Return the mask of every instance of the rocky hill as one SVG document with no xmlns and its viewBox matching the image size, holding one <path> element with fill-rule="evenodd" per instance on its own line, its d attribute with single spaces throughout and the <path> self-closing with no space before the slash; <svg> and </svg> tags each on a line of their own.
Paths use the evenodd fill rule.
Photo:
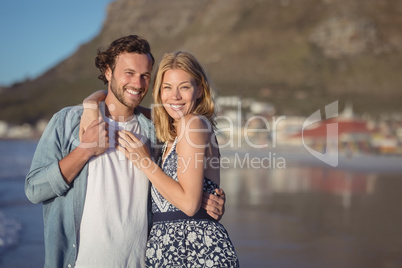
<svg viewBox="0 0 402 268">
<path fill-rule="evenodd" d="M 149 39 L 157 62 L 166 51 L 187 50 L 195 54 L 205 66 L 213 82 L 218 95 L 238 95 L 272 102 L 281 114 L 308 114 L 335 100 L 352 102 L 357 112 L 377 115 L 381 113 L 402 112 L 401 97 L 402 71 L 402 1 L 397 0 L 203 0 L 117 0 L 108 7 L 108 15 L 101 32 L 97 37 L 80 47 L 74 54 L 36 79 L 19 83 L 0 91 L 1 120 L 18 123 L 25 122 L 33 123 L 42 118 L 48 118 L 61 107 L 77 104 L 91 92 L 105 87 L 97 78 L 98 72 L 93 63 L 98 48 L 106 47 L 111 41 L 123 35 L 137 34 Z M 145 103 L 150 103 L 150 93 Z"/>
</svg>

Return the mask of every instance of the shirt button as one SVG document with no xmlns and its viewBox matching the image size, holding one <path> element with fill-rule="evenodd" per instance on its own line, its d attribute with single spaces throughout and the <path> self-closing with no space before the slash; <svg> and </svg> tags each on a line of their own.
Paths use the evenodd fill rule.
<svg viewBox="0 0 402 268">
<path fill-rule="evenodd" d="M 73 245 L 74 249 L 76 246 L 74 243 Z"/>
<path fill-rule="evenodd" d="M 68 264 L 68 267 L 71 268 L 73 266 L 70 264 Z"/>
</svg>

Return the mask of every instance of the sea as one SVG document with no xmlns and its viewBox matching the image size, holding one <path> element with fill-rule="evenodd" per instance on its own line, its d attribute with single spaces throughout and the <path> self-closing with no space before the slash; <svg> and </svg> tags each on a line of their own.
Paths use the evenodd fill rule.
<svg viewBox="0 0 402 268">
<path fill-rule="evenodd" d="M 334 167 L 320 161 L 303 149 L 280 149 L 276 148 L 254 149 L 246 148 L 226 149 L 221 150 L 221 185 L 226 195 L 225 213 L 221 221 L 227 230 L 239 256 L 241 267 L 313 268 L 318 267 L 385 268 L 402 267 L 402 157 L 389 155 L 338 155 L 338 164 Z M 43 227 L 42 206 L 29 203 L 24 193 L 24 182 L 37 144 L 36 140 L 0 140 L 0 268 L 27 268 L 44 267 Z"/>
</svg>

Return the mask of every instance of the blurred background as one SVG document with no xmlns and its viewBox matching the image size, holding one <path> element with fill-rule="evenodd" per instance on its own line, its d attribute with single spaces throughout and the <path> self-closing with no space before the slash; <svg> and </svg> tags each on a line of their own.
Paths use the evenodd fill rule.
<svg viewBox="0 0 402 268">
<path fill-rule="evenodd" d="M 0 77 L 0 267 L 43 267 L 43 228 L 41 206 L 30 204 L 24 196 L 23 185 L 38 140 L 51 116 L 63 107 L 80 104 L 91 92 L 106 88 L 97 77 L 99 73 L 94 64 L 97 50 L 106 48 L 115 38 L 136 33 L 149 41 L 157 64 L 165 52 L 184 50 L 192 52 L 204 66 L 213 83 L 217 108 L 220 144 L 224 144 L 221 155 L 230 163 L 221 169 L 222 187 L 227 195 L 226 213 L 222 221 L 227 228 L 235 245 L 243 267 L 402 267 L 402 196 L 399 191 L 402 187 L 402 75 L 402 0 L 209 0 L 199 1 L 177 0 L 97 0 L 53 2 L 20 0 L 0 2 L 0 33 L 2 37 Z M 337 127 L 335 146 L 328 138 L 330 125 Z M 322 159 L 326 157 L 337 158 L 335 166 Z M 151 105 L 151 93 L 142 104 Z M 308 121 L 315 113 L 322 120 Z"/>
</svg>

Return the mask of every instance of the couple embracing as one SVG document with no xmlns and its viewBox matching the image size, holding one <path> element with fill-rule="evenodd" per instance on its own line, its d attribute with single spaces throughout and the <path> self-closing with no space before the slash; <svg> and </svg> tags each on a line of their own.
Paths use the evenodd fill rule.
<svg viewBox="0 0 402 268">
<path fill-rule="evenodd" d="M 95 62 L 101 73 L 100 77 L 108 86 L 108 92 L 95 92 L 84 101 L 84 110 L 74 107 L 64 108 L 53 116 L 39 142 L 25 184 L 26 195 L 33 203 L 44 203 L 45 267 L 75 267 L 79 268 L 102 267 L 239 267 L 239 262 L 235 250 L 224 227 L 218 222 L 224 211 L 224 193 L 220 188 L 219 165 L 208 165 L 208 159 L 219 159 L 219 150 L 214 131 L 214 108 L 211 89 L 205 71 L 194 56 L 186 52 L 166 53 L 158 66 L 153 92 L 154 102 L 153 111 L 139 106 L 148 91 L 154 59 L 147 41 L 135 35 L 130 35 L 116 40 L 104 51 L 99 51 Z M 158 148 L 158 142 L 163 143 L 162 153 Z"/>
</svg>

